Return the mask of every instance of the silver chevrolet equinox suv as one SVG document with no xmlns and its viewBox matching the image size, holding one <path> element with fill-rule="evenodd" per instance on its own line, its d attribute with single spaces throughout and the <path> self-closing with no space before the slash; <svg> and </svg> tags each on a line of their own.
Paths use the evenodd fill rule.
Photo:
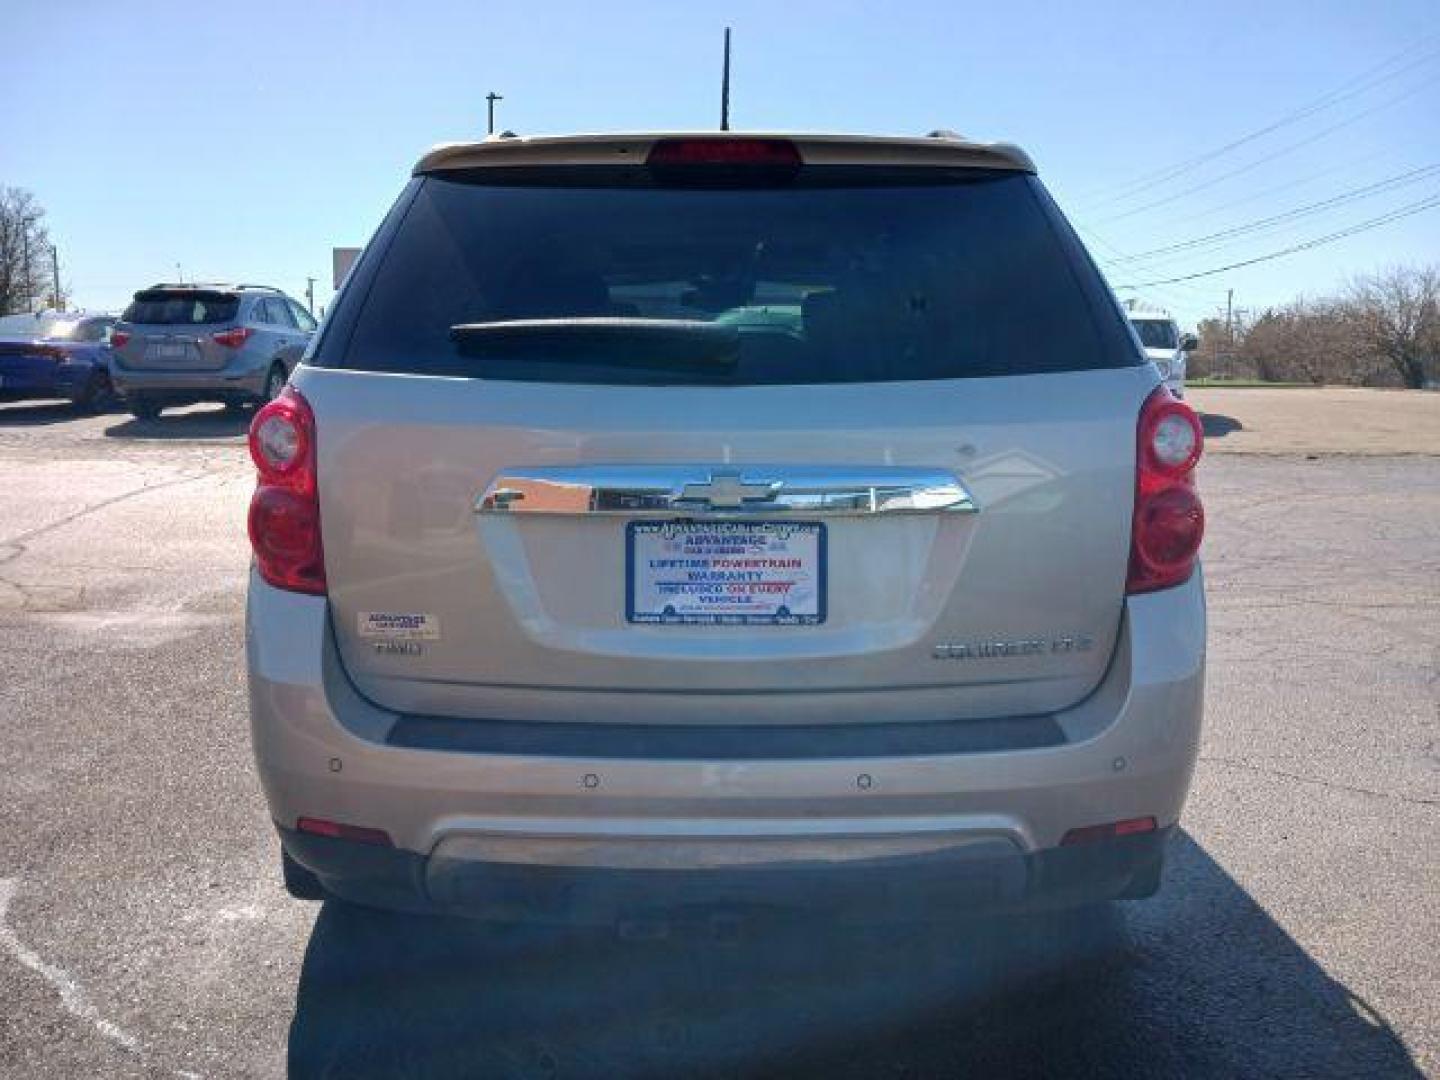
<svg viewBox="0 0 1440 1080">
<path fill-rule="evenodd" d="M 699 905 L 950 911 L 1068 905 L 1153 894 L 1196 760 L 1203 694 L 1205 611 L 1198 553 L 1204 518 L 1193 480 L 1203 438 L 1195 413 L 1165 390 L 1096 269 L 1017 147 L 935 138 L 710 135 L 540 137 L 443 146 L 426 155 L 356 266 L 289 387 L 254 417 L 247 649 L 254 750 L 292 894 L 485 917 L 604 921 Z"/>
<path fill-rule="evenodd" d="M 234 410 L 276 398 L 316 330 L 316 322 L 305 308 L 276 288 L 255 285 L 158 284 L 136 293 L 112 332 L 112 381 L 135 417 L 153 419 L 164 407 L 219 400 Z"/>
</svg>

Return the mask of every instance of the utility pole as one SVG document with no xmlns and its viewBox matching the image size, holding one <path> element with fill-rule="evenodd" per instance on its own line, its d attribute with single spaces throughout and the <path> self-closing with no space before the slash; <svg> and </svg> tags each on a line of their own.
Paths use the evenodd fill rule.
<svg viewBox="0 0 1440 1080">
<path fill-rule="evenodd" d="M 1234 343 L 1233 312 L 1233 288 L 1227 290 L 1226 327 L 1228 343 L 1233 351 Z"/>
<path fill-rule="evenodd" d="M 61 295 L 60 274 L 58 258 L 58 250 L 56 246 L 51 244 L 53 292 L 53 306 L 57 311 L 62 309 Z"/>
<path fill-rule="evenodd" d="M 316 278 L 312 276 L 307 276 L 307 287 L 306 292 L 307 304 L 307 308 L 312 317 L 314 316 L 314 286 Z"/>
<path fill-rule="evenodd" d="M 727 27 L 724 34 L 724 44 L 722 78 L 722 94 L 720 131 L 730 131 L 729 114 L 731 40 L 731 29 Z"/>
<path fill-rule="evenodd" d="M 495 102 L 503 100 L 503 96 L 491 91 L 486 96 L 488 111 L 488 134 L 493 135 L 495 131 Z"/>
<path fill-rule="evenodd" d="M 177 279 L 177 283 L 183 284 L 184 282 L 183 273 L 181 265 L 178 261 L 175 264 Z"/>
</svg>

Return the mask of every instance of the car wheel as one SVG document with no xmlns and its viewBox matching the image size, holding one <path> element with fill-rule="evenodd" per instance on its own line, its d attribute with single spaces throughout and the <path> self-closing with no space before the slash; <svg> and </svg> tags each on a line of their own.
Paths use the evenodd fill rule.
<svg viewBox="0 0 1440 1080">
<path fill-rule="evenodd" d="M 264 387 L 263 398 L 266 403 L 278 398 L 286 385 L 287 375 L 282 365 L 276 364 L 269 370 Z"/>
<path fill-rule="evenodd" d="M 96 412 L 109 404 L 113 396 L 113 388 L 108 373 L 98 369 L 88 379 L 77 396 L 73 399 L 72 404 L 76 411 L 87 413 Z"/>
<path fill-rule="evenodd" d="M 303 900 L 323 900 L 328 896 L 318 877 L 311 871 L 301 865 L 282 850 L 282 871 L 284 887 L 292 898 Z"/>
<path fill-rule="evenodd" d="M 145 420 L 153 420 L 160 416 L 162 407 L 158 402 L 141 397 L 133 397 L 128 400 L 127 406 L 128 410 L 136 419 Z"/>
</svg>

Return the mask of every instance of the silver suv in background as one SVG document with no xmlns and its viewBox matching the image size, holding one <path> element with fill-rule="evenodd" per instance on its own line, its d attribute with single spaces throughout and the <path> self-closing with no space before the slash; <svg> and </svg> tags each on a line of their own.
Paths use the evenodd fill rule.
<svg viewBox="0 0 1440 1080">
<path fill-rule="evenodd" d="M 1196 759 L 1203 700 L 1205 609 L 1198 552 L 1204 517 L 1193 480 L 1203 441 L 1196 414 L 1166 391 L 1088 256 L 1018 148 L 956 139 L 730 135 L 524 138 L 441 147 L 424 158 L 332 307 L 314 351 L 250 428 L 258 481 L 249 513 L 248 674 L 254 753 L 294 894 L 502 917 L 605 920 L 677 905 L 915 906 L 929 915 L 1144 896 L 1154 892 Z"/>
<path fill-rule="evenodd" d="M 264 285 L 158 284 L 136 293 L 111 333 L 113 384 L 135 417 L 154 418 L 164 407 L 217 400 L 235 409 L 277 397 L 316 330 L 316 322 L 305 308 L 279 290 Z"/>
<path fill-rule="evenodd" d="M 1188 356 L 1197 346 L 1197 339 L 1189 333 L 1182 334 L 1172 317 L 1162 312 L 1131 310 L 1129 314 L 1130 322 L 1147 356 L 1156 367 L 1166 385 L 1177 398 L 1184 398 Z"/>
</svg>

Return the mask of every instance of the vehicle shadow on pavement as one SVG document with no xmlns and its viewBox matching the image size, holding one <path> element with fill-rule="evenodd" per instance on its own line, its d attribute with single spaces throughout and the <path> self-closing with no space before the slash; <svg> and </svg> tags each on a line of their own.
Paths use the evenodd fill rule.
<svg viewBox="0 0 1440 1080">
<path fill-rule="evenodd" d="M 105 437 L 144 440 L 188 440 L 212 438 L 230 438 L 246 435 L 253 415 L 251 411 L 236 413 L 220 408 L 213 408 L 169 414 L 147 420 L 131 417 L 106 429 Z"/>
<path fill-rule="evenodd" d="M 1206 413 L 1199 413 L 1204 434 L 1206 438 L 1221 438 L 1236 431 L 1244 430 L 1243 424 L 1237 419 L 1225 415 Z"/>
<path fill-rule="evenodd" d="M 109 406 L 90 413 L 78 411 L 67 401 L 47 401 L 43 402 L 7 403 L 0 402 L 0 427 L 39 427 L 76 421 L 116 411 L 119 406 Z"/>
<path fill-rule="evenodd" d="M 857 928 L 801 918 L 744 926 L 733 936 L 693 925 L 654 940 L 626 940 L 613 931 L 492 927 L 463 921 L 417 918 L 327 902 L 317 919 L 302 970 L 289 1044 L 291 1076 L 794 1076 L 857 1077 L 1127 1075 L 1421 1076 L 1409 1053 L 1381 1016 L 1326 973 L 1187 835 L 1175 840 L 1163 892 L 1154 900 L 1087 910 L 1079 915 L 973 920 L 961 925 Z"/>
</svg>

